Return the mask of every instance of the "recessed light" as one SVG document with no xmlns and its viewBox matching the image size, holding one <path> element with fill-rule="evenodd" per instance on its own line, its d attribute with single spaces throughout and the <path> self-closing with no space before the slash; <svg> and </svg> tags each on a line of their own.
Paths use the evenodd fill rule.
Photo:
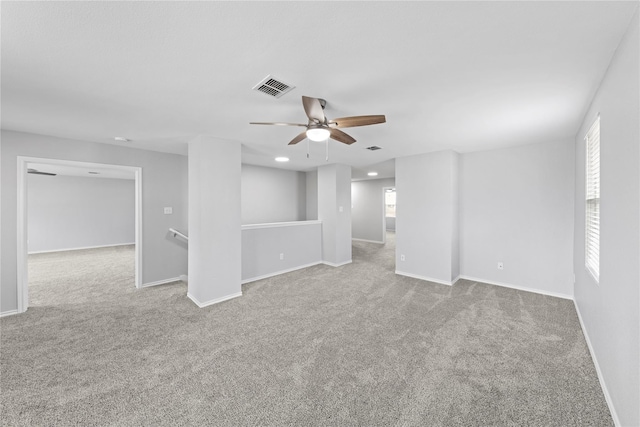
<svg viewBox="0 0 640 427">
<path fill-rule="evenodd" d="M 287 157 L 277 157 L 276 156 L 275 161 L 280 162 L 288 162 L 289 160 L 289 158 Z"/>
<path fill-rule="evenodd" d="M 376 172 L 370 172 L 369 171 L 368 176 L 376 176 L 379 174 Z"/>
<path fill-rule="evenodd" d="M 114 137 L 114 140 L 121 142 L 129 142 L 130 140 L 124 137 Z"/>
</svg>

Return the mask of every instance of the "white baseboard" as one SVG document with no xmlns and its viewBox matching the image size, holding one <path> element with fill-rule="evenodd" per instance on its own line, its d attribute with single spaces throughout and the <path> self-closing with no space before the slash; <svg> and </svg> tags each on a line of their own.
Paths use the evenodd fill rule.
<svg viewBox="0 0 640 427">
<path fill-rule="evenodd" d="M 61 249 L 48 250 L 42 251 L 32 251 L 28 252 L 28 255 L 50 253 L 59 252 L 74 251 L 78 250 L 95 249 L 112 247 L 123 246 L 128 246 L 135 245 L 135 241 L 131 243 L 123 243 L 104 245 L 93 246 L 81 247 Z"/>
<path fill-rule="evenodd" d="M 184 281 L 182 282 L 188 283 L 188 275 L 184 275 L 184 274 L 179 276 L 179 280 Z"/>
<path fill-rule="evenodd" d="M 578 305 L 574 299 L 574 304 L 585 339 L 598 376 L 599 382 L 612 417 L 614 422 L 615 426 L 621 426 L 621 424 L 612 401 L 612 399 L 605 382 L 595 353 L 582 317 Z"/>
<path fill-rule="evenodd" d="M 350 260 L 340 263 L 333 263 L 326 261 L 322 261 L 322 265 L 323 264 L 334 267 L 338 267 L 352 263 L 352 262 L 351 258 Z"/>
<path fill-rule="evenodd" d="M 198 301 L 194 296 L 189 293 L 187 293 L 187 297 L 193 301 L 199 308 L 202 308 L 219 303 L 238 297 L 242 296 L 242 292 L 238 292 L 238 293 L 233 294 L 214 299 L 209 301 L 203 302 Z"/>
<path fill-rule="evenodd" d="M 141 285 L 141 288 L 143 288 L 161 285 L 162 285 L 183 280 L 181 279 L 182 275 L 178 277 L 171 278 L 160 280 L 158 281 L 145 283 Z"/>
<path fill-rule="evenodd" d="M 10 311 L 1 312 L 0 314 L 0 318 L 18 314 L 18 311 L 16 310 L 8 310 Z"/>
<path fill-rule="evenodd" d="M 399 270 L 396 270 L 395 273 L 396 274 L 408 277 L 427 281 L 445 285 L 450 286 L 451 286 L 459 279 L 457 278 L 452 282 L 448 282 L 438 279 L 417 275 L 411 273 L 403 272 Z"/>
<path fill-rule="evenodd" d="M 242 280 L 240 284 L 245 284 L 267 278 L 279 275 L 306 268 L 317 265 L 323 263 L 320 261 L 315 262 L 295 267 L 289 269 L 281 270 L 274 272 Z"/>
<path fill-rule="evenodd" d="M 460 275 L 458 279 L 463 279 L 482 283 L 514 289 L 545 295 L 555 297 L 566 299 L 573 300 L 573 296 L 565 294 L 553 292 L 522 286 L 506 283 L 487 280 L 470 276 Z"/>
<path fill-rule="evenodd" d="M 383 244 L 386 243 L 382 241 L 368 240 L 366 239 L 352 238 L 352 241 L 357 241 L 371 243 L 379 244 Z"/>
</svg>

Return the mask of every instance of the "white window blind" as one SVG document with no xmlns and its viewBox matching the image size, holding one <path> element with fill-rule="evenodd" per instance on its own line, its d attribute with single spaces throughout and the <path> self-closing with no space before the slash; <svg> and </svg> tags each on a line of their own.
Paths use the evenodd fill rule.
<svg viewBox="0 0 640 427">
<path fill-rule="evenodd" d="M 598 117 L 588 132 L 585 138 L 586 146 L 586 201 L 585 205 L 586 209 L 585 228 L 585 263 L 588 270 L 592 273 L 597 281 L 599 278 L 599 254 L 600 232 L 600 117 Z"/>
</svg>

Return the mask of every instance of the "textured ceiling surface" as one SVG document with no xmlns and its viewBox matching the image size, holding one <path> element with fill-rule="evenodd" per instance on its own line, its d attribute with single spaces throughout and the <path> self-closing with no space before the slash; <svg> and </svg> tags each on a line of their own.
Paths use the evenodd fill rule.
<svg viewBox="0 0 640 427">
<path fill-rule="evenodd" d="M 286 146 L 301 128 L 250 126 L 249 121 L 277 121 L 307 123 L 301 102 L 302 95 L 327 99 L 326 114 L 330 119 L 353 115 L 386 114 L 386 124 L 346 129 L 358 141 L 351 146 L 329 141 L 329 162 L 353 165 L 355 177 L 377 167 L 393 171 L 393 158 L 446 149 L 466 152 L 574 137 L 584 113 L 637 6 L 635 2 L 105 2 L 2 2 L 2 128 L 184 154 L 189 140 L 202 134 L 242 144 L 245 163 L 308 171 L 326 162 L 324 142 Z M 251 89 L 269 73 L 296 88 L 278 100 Z M 274 164 L 274 156 L 289 156 L 290 163 Z M 117 143 L 114 136 L 128 137 L 132 142 Z M 373 144 L 384 148 L 373 152 L 364 149 Z"/>
</svg>

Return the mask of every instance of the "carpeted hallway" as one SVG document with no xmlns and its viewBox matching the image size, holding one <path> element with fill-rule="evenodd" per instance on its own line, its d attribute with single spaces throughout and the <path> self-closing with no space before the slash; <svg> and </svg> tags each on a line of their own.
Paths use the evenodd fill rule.
<svg viewBox="0 0 640 427">
<path fill-rule="evenodd" d="M 461 280 L 450 287 L 394 275 L 393 234 L 386 246 L 354 241 L 352 264 L 338 268 L 321 265 L 244 285 L 242 297 L 200 310 L 186 298 L 186 284 L 178 283 L 139 290 L 133 288 L 133 248 L 114 250 L 99 249 L 97 254 L 68 253 L 85 259 L 41 258 L 51 282 L 30 287 L 32 305 L 27 313 L 0 319 L 1 425 L 90 425 L 343 426 L 532 426 L 613 425 L 571 301 Z M 70 265 L 83 267 L 66 280 L 59 279 Z"/>
</svg>

